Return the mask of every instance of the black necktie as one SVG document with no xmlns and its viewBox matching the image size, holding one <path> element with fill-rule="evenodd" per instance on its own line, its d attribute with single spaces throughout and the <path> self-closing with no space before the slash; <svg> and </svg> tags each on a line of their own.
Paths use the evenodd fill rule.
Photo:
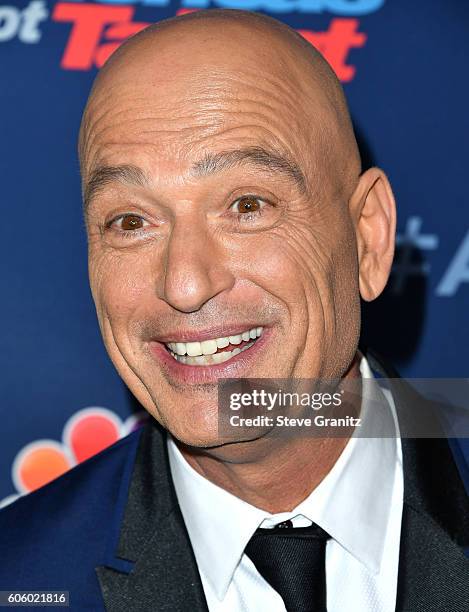
<svg viewBox="0 0 469 612">
<path fill-rule="evenodd" d="M 293 528 L 291 521 L 286 521 L 271 529 L 257 529 L 246 547 L 245 551 L 263 577 L 279 594 L 283 599 L 287 612 L 326 612 L 325 550 L 327 541 L 330 537 L 324 530 L 314 523 L 310 527 L 300 528 Z"/>
</svg>

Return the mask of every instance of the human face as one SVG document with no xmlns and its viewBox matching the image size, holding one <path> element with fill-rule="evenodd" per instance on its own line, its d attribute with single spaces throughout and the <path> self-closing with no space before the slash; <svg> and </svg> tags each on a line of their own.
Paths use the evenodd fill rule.
<svg viewBox="0 0 469 612">
<path fill-rule="evenodd" d="M 217 428 L 217 379 L 222 378 L 336 378 L 343 375 L 355 354 L 359 330 L 359 305 L 355 237 L 338 171 L 317 142 L 295 94 L 294 85 L 274 73 L 260 83 L 255 69 L 208 72 L 191 67 L 181 70 L 178 79 L 155 91 L 144 78 L 127 85 L 124 78 L 110 94 L 101 93 L 91 120 L 85 171 L 90 281 L 105 345 L 120 375 L 145 408 L 177 438 L 190 446 L 216 446 L 224 443 Z M 175 358 L 174 352 L 199 353 L 201 348 L 211 353 L 217 344 L 216 356 Z"/>
</svg>

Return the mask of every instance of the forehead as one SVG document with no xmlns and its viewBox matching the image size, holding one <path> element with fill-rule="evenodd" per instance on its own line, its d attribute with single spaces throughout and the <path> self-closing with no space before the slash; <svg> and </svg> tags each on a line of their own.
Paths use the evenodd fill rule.
<svg viewBox="0 0 469 612">
<path fill-rule="evenodd" d="M 291 152 L 296 148 L 292 133 L 298 133 L 301 123 L 293 98 L 278 91 L 269 93 L 266 85 L 257 86 L 241 79 L 227 83 L 218 77 L 216 88 L 213 79 L 204 91 L 189 83 L 177 90 L 174 86 L 162 87 L 156 94 L 145 88 L 135 88 L 131 91 L 110 92 L 101 102 L 102 113 L 91 120 L 86 147 L 88 163 L 116 162 L 120 156 L 157 157 L 161 164 L 177 160 L 179 164 L 190 163 L 208 151 L 230 148 L 237 145 L 279 147 Z"/>
<path fill-rule="evenodd" d="M 295 70 L 279 70 L 279 63 L 284 69 L 286 63 L 266 58 L 253 65 L 242 53 L 233 61 L 205 62 L 196 54 L 189 60 L 185 61 L 162 52 L 157 66 L 153 57 L 143 57 L 136 63 L 123 64 L 122 69 L 110 71 L 99 84 L 87 108 L 83 144 L 84 166 L 89 169 L 104 163 L 115 164 L 130 161 L 154 165 L 156 158 L 160 170 L 177 162 L 179 169 L 191 165 L 206 153 L 235 148 L 260 146 L 283 151 L 301 163 L 314 125 L 306 109 L 315 106 L 317 116 L 321 111 L 321 96 L 306 90 Z"/>
</svg>

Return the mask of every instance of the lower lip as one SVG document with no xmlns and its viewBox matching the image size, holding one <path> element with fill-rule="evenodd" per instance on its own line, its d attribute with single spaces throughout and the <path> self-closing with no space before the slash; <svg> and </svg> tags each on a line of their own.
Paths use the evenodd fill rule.
<svg viewBox="0 0 469 612">
<path fill-rule="evenodd" d="M 219 378 L 249 378 L 259 354 L 263 348 L 270 334 L 268 329 L 264 328 L 262 335 L 257 339 L 251 347 L 234 356 L 225 362 L 219 364 L 195 366 L 182 364 L 173 358 L 163 344 L 159 342 L 150 342 L 149 345 L 151 354 L 173 379 L 186 384 L 216 383 Z"/>
</svg>

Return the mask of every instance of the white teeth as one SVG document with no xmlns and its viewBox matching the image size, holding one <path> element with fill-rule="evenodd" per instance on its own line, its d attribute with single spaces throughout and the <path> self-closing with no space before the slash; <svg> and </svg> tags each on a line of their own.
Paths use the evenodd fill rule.
<svg viewBox="0 0 469 612">
<path fill-rule="evenodd" d="M 203 355 L 209 355 L 213 354 L 217 352 L 217 344 L 216 340 L 207 340 L 200 343 Z"/>
<path fill-rule="evenodd" d="M 181 357 L 185 356 L 191 359 L 201 356 L 209 356 L 217 354 L 217 350 L 225 348 L 231 344 L 236 346 L 243 342 L 249 342 L 249 340 L 255 340 L 262 335 L 263 327 L 256 327 L 236 335 L 201 341 L 189 342 L 169 342 L 165 345 L 170 349 L 171 353 Z M 182 359 L 178 359 L 181 363 L 185 363 Z M 216 362 L 220 363 L 218 356 Z M 226 353 L 230 353 L 228 350 Z"/>
<path fill-rule="evenodd" d="M 175 360 L 185 365 L 200 366 L 205 366 L 222 363 L 228 360 L 246 350 L 252 346 L 255 342 L 251 342 L 240 348 L 236 348 L 231 351 L 226 351 L 209 355 L 187 356 L 180 356 L 173 352 L 171 354 Z"/>
<path fill-rule="evenodd" d="M 200 342 L 189 342 L 187 343 L 186 344 L 186 351 L 188 356 L 198 356 L 202 354 Z"/>
<path fill-rule="evenodd" d="M 217 346 L 219 349 L 226 348 L 229 344 L 230 342 L 228 337 L 224 337 L 216 340 Z"/>
<path fill-rule="evenodd" d="M 170 344 L 170 347 L 171 349 L 179 355 L 181 355 L 181 356 L 186 354 L 186 344 L 181 342 L 177 342 L 179 343 L 173 343 L 173 346 L 175 346 L 175 348 L 172 348 Z"/>
<path fill-rule="evenodd" d="M 215 364 L 219 364 L 222 363 L 227 360 L 232 356 L 230 351 L 225 351 L 227 352 L 222 352 L 212 355 L 212 359 Z"/>
</svg>

